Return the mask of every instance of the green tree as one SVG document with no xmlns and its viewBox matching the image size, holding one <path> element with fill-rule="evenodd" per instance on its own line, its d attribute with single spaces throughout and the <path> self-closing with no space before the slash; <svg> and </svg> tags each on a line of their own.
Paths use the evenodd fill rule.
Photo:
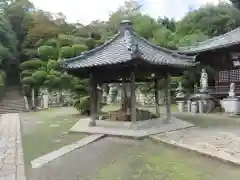
<svg viewBox="0 0 240 180">
<path fill-rule="evenodd" d="M 179 35 L 184 36 L 190 34 L 194 34 L 199 31 L 206 35 L 210 37 L 220 35 L 236 28 L 240 26 L 240 11 L 234 7 L 229 4 L 225 3 L 219 3 L 219 5 L 214 5 L 208 4 L 202 7 L 198 10 L 191 12 L 188 13 L 182 20 L 177 23 L 176 29 L 176 33 Z"/>
<path fill-rule="evenodd" d="M 240 1 L 238 0 L 230 0 L 230 1 L 236 8 L 240 9 Z"/>
</svg>

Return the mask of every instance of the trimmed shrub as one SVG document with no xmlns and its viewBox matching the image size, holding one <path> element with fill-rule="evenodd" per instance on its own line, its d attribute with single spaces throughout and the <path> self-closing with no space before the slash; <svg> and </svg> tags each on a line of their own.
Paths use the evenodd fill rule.
<svg viewBox="0 0 240 180">
<path fill-rule="evenodd" d="M 74 52 L 73 48 L 69 46 L 64 46 L 66 47 L 62 47 L 60 50 L 60 56 L 62 59 L 69 58 L 73 57 L 74 56 Z"/>
<path fill-rule="evenodd" d="M 86 45 L 88 48 L 90 50 L 95 48 L 96 44 L 95 40 L 91 38 L 90 38 L 86 41 Z"/>
<path fill-rule="evenodd" d="M 51 46 L 42 46 L 38 48 L 38 51 L 39 55 L 42 60 L 47 61 L 50 59 L 57 59 L 58 57 L 58 53 L 57 48 L 55 48 Z"/>
<path fill-rule="evenodd" d="M 52 70 L 57 70 L 59 67 L 59 63 L 57 61 L 53 60 L 49 60 L 47 64 L 47 69 L 49 70 L 54 69 Z"/>
<path fill-rule="evenodd" d="M 42 61 L 38 59 L 33 59 L 35 60 L 29 60 L 24 62 L 20 64 L 20 68 L 21 70 L 32 69 L 37 69 L 45 65 L 46 64 Z"/>
<path fill-rule="evenodd" d="M 74 55 L 77 56 L 79 55 L 83 52 L 88 50 L 88 47 L 85 45 L 79 44 L 75 44 L 72 46 L 74 53 Z"/>
<path fill-rule="evenodd" d="M 75 100 L 74 106 L 81 114 L 86 115 L 90 115 L 90 97 L 88 96 L 84 97 L 83 97 L 76 101 Z"/>
</svg>

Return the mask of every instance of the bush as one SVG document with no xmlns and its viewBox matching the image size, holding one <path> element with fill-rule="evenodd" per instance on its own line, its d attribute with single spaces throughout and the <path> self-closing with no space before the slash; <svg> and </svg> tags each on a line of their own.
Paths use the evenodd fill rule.
<svg viewBox="0 0 240 180">
<path fill-rule="evenodd" d="M 90 50 L 95 48 L 96 44 L 95 40 L 94 40 L 91 38 L 90 38 L 86 41 L 86 45 L 88 48 Z"/>
<path fill-rule="evenodd" d="M 41 85 L 42 85 L 45 80 L 47 76 L 47 72 L 46 71 L 38 70 L 39 71 L 35 71 L 32 75 L 33 80 L 35 83 L 35 84 L 40 86 Z"/>
<path fill-rule="evenodd" d="M 62 59 L 69 58 L 73 57 L 74 56 L 74 52 L 73 48 L 69 46 L 64 46 L 66 47 L 62 47 L 60 50 L 60 56 Z"/>
<path fill-rule="evenodd" d="M 38 48 L 38 52 L 41 59 L 45 61 L 49 60 L 50 59 L 57 59 L 58 57 L 58 53 L 57 49 L 51 46 L 42 46 Z"/>
<path fill-rule="evenodd" d="M 83 97 L 76 101 L 75 100 L 74 106 L 81 114 L 86 115 L 90 115 L 90 97 L 88 96 L 84 97 Z"/>
<path fill-rule="evenodd" d="M 83 52 L 88 50 L 88 47 L 84 45 L 80 44 L 75 44 L 72 46 L 74 53 L 74 55 L 77 56 L 81 54 Z"/>
<path fill-rule="evenodd" d="M 34 79 L 33 81 L 32 77 L 23 77 L 25 78 L 21 79 L 21 84 L 25 85 L 29 85 L 30 86 L 34 84 Z"/>
<path fill-rule="evenodd" d="M 73 43 L 73 37 L 65 34 L 60 34 L 58 35 L 59 45 L 60 47 L 69 46 L 71 46 Z"/>
<path fill-rule="evenodd" d="M 96 40 L 96 46 L 99 46 L 104 44 L 105 42 L 102 40 Z"/>
<path fill-rule="evenodd" d="M 32 74 L 36 71 L 34 70 L 23 70 L 20 75 L 21 77 L 22 78 L 32 76 Z"/>
<path fill-rule="evenodd" d="M 29 60 L 24 62 L 20 64 L 20 69 L 22 70 L 31 69 L 35 69 L 35 70 L 45 65 L 46 64 L 42 61 L 38 59 L 33 59 L 35 60 Z"/>
<path fill-rule="evenodd" d="M 57 70 L 59 67 L 59 63 L 57 61 L 53 60 L 49 60 L 47 64 L 47 69 L 49 70 L 54 69 L 52 70 Z"/>
<path fill-rule="evenodd" d="M 57 39 L 51 38 L 53 39 L 48 39 L 44 44 L 45 46 L 49 46 L 57 48 L 57 43 L 58 45 Z"/>
</svg>

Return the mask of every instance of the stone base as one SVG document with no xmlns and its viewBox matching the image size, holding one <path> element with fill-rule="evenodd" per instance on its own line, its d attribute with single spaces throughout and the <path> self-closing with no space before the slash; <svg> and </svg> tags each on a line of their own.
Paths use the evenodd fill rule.
<svg viewBox="0 0 240 180">
<path fill-rule="evenodd" d="M 180 112 L 184 112 L 184 107 L 185 101 L 177 101 L 178 111 Z"/>
<path fill-rule="evenodd" d="M 96 126 L 96 121 L 94 121 L 90 120 L 88 125 L 89 127 L 93 127 Z"/>
<path fill-rule="evenodd" d="M 196 102 L 191 102 L 191 112 L 194 113 L 198 113 L 198 103 Z"/>
<path fill-rule="evenodd" d="M 131 123 L 130 126 L 131 129 L 136 130 L 138 129 L 138 124 L 136 123 Z"/>
<path fill-rule="evenodd" d="M 221 105 L 225 112 L 230 113 L 233 115 L 239 115 L 240 113 L 240 98 L 238 97 L 232 98 L 228 97 L 230 98 L 226 98 L 221 101 Z"/>
<path fill-rule="evenodd" d="M 114 121 L 116 122 L 105 120 L 98 120 L 97 122 L 97 126 L 89 126 L 91 119 L 89 118 L 81 119 L 69 130 L 72 132 L 86 133 L 93 134 L 101 134 L 124 137 L 137 138 L 142 138 L 146 137 L 150 135 L 162 133 L 185 128 L 191 127 L 195 126 L 193 124 L 183 121 L 174 117 L 171 117 L 170 123 L 167 124 L 165 123 L 166 117 L 155 119 L 143 121 L 137 121 L 137 122 L 133 124 L 132 122 L 124 122 Z"/>
</svg>

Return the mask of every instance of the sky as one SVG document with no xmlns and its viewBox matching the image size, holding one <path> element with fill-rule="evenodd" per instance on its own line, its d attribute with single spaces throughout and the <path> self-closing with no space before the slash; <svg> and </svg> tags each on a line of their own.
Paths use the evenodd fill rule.
<svg viewBox="0 0 240 180">
<path fill-rule="evenodd" d="M 55 13 L 61 12 L 66 15 L 67 21 L 72 23 L 77 22 L 84 24 L 88 24 L 95 20 L 104 20 L 102 21 L 108 20 L 110 13 L 116 11 L 119 6 L 123 5 L 125 0 L 31 0 L 37 9 L 38 8 L 47 11 Z M 212 3 L 216 4 L 220 1 L 229 1 L 227 0 L 138 0 L 143 6 L 143 12 L 155 18 L 160 17 L 166 16 L 170 18 L 173 18 L 177 20 L 181 19 L 190 9 L 195 9 L 207 3 Z"/>
</svg>

